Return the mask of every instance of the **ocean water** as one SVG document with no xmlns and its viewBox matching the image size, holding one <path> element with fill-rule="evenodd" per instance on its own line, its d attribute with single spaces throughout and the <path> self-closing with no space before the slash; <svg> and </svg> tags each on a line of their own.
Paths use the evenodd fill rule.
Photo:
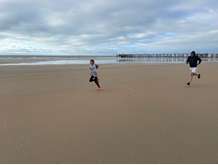
<svg viewBox="0 0 218 165">
<path fill-rule="evenodd" d="M 5 57 L 0 57 L 0 66 L 20 66 L 49 65 L 64 65 L 81 64 L 79 65 L 85 64 L 89 64 L 90 59 L 95 59 L 96 63 L 101 64 L 174 64 L 185 63 L 186 59 L 185 58 L 165 57 L 156 57 L 152 58 L 152 57 L 132 58 L 128 58 L 108 57 L 60 57 L 62 56 L 56 57 L 44 57 L 40 56 L 40 57 L 35 56 L 23 57 L 22 56 L 18 57 L 4 56 Z M 206 59 L 202 59 L 206 62 L 218 62 L 218 58 L 210 58 Z"/>
</svg>

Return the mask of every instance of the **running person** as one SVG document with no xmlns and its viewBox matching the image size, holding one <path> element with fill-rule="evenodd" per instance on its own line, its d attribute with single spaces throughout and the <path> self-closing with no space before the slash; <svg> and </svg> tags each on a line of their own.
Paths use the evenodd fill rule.
<svg viewBox="0 0 218 165">
<path fill-rule="evenodd" d="M 197 76 L 199 80 L 201 77 L 200 73 L 198 73 L 197 68 L 197 66 L 201 64 L 202 60 L 201 59 L 198 55 L 197 56 L 195 51 L 192 51 L 191 54 L 187 59 L 186 63 L 190 65 L 191 74 L 189 82 L 188 81 L 187 85 L 190 86 L 194 76 Z"/>
<path fill-rule="evenodd" d="M 91 78 L 90 76 L 89 82 L 95 82 L 95 83 L 99 89 L 101 88 L 98 77 L 97 70 L 99 67 L 96 63 L 95 65 L 95 61 L 96 60 L 92 59 L 90 61 L 90 67 L 89 65 L 90 72 Z"/>
</svg>

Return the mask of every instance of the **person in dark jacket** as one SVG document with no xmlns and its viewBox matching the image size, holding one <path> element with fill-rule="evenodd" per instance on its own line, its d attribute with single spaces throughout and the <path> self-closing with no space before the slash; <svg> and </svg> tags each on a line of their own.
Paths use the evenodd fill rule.
<svg viewBox="0 0 218 165">
<path fill-rule="evenodd" d="M 201 64 L 202 60 L 201 59 L 198 55 L 197 56 L 195 51 L 192 51 L 191 54 L 187 59 L 186 63 L 190 65 L 191 75 L 189 82 L 188 81 L 187 85 L 190 86 L 194 76 L 197 76 L 199 80 L 201 77 L 201 76 L 199 72 L 197 70 L 197 66 Z"/>
</svg>

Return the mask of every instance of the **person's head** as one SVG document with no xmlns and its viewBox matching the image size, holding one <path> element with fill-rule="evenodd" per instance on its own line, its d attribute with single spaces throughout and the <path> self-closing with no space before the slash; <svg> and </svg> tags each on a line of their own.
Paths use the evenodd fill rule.
<svg viewBox="0 0 218 165">
<path fill-rule="evenodd" d="M 91 59 L 90 62 L 91 65 L 94 65 L 95 64 L 95 60 L 93 59 Z"/>
<path fill-rule="evenodd" d="M 192 51 L 191 54 L 191 56 L 196 56 L 196 52 L 194 51 Z"/>
</svg>

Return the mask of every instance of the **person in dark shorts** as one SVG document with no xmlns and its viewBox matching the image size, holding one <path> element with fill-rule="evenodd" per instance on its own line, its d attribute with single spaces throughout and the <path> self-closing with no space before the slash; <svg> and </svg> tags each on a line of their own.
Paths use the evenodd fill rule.
<svg viewBox="0 0 218 165">
<path fill-rule="evenodd" d="M 190 65 L 190 68 L 191 74 L 189 82 L 188 81 L 187 85 L 190 86 L 192 81 L 195 75 L 196 76 L 197 76 L 199 80 L 201 77 L 201 76 L 197 69 L 197 66 L 201 64 L 202 60 L 201 59 L 198 55 L 197 56 L 195 51 L 192 51 L 191 54 L 187 59 L 186 63 Z"/>
<path fill-rule="evenodd" d="M 95 65 L 95 61 L 96 60 L 92 59 L 90 61 L 90 67 L 89 65 L 90 72 L 91 78 L 90 76 L 89 82 L 95 82 L 95 83 L 100 90 L 101 88 L 98 77 L 97 70 L 99 67 L 96 63 Z"/>
</svg>

